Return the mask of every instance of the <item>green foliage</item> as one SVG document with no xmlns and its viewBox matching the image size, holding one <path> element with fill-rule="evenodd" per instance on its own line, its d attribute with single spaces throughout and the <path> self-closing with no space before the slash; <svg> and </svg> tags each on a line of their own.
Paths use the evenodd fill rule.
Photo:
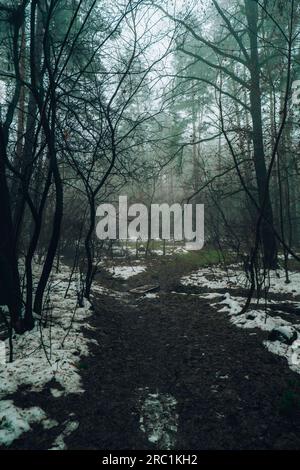
<svg viewBox="0 0 300 470">
<path fill-rule="evenodd" d="M 195 269 L 199 267 L 205 266 L 209 266 L 218 264 L 223 261 L 223 257 L 224 256 L 227 262 L 230 262 L 231 255 L 227 253 L 223 253 L 223 254 L 219 251 L 215 249 L 211 248 L 202 249 L 204 250 L 196 251 L 191 251 L 187 253 L 177 254 L 176 257 L 176 263 L 178 261 L 191 269 Z"/>
</svg>

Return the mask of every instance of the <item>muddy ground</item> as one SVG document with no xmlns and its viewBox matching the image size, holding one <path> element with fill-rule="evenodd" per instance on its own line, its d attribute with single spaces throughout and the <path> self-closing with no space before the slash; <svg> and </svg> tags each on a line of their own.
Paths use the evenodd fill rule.
<svg viewBox="0 0 300 470">
<path fill-rule="evenodd" d="M 68 449 L 158 449 L 164 446 L 165 440 L 149 441 L 149 435 L 141 429 L 140 419 L 144 400 L 150 394 L 174 397 L 177 403 L 174 409 L 177 422 L 176 430 L 170 430 L 172 447 L 179 450 L 224 449 L 300 449 L 300 376 L 290 370 L 285 359 L 273 355 L 263 346 L 262 341 L 267 338 L 267 333 L 257 330 L 243 330 L 231 325 L 227 315 L 219 312 L 211 305 L 215 301 L 192 296 L 179 295 L 185 290 L 179 283 L 180 276 L 185 273 L 180 264 L 158 261 L 152 263 L 151 270 L 133 277 L 126 281 L 113 279 L 107 272 L 99 273 L 98 280 L 103 285 L 123 293 L 117 298 L 100 295 L 94 295 L 94 313 L 91 323 L 96 329 L 85 333 L 98 341 L 91 348 L 91 356 L 81 362 L 80 367 L 85 393 L 80 395 L 69 395 L 64 398 L 54 398 L 50 393 L 50 386 L 41 393 L 27 392 L 25 404 L 23 395 L 20 406 L 40 406 L 54 419 L 60 423 L 58 427 L 45 431 L 39 425 L 33 426 L 33 431 L 26 434 L 12 444 L 11 449 L 46 449 L 51 447 L 55 438 L 64 428 L 72 412 L 80 427 L 65 439 Z M 159 282 L 160 290 L 157 298 L 146 299 L 127 293 L 128 289 L 147 282 Z M 21 397 L 17 393 L 14 398 L 17 405 Z"/>
</svg>

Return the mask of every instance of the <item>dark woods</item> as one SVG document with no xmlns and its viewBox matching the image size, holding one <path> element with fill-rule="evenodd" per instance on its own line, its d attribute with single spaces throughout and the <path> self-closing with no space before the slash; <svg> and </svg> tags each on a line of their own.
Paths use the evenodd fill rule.
<svg viewBox="0 0 300 470">
<path fill-rule="evenodd" d="M 1 44 L 2 62 L 1 79 L 6 92 L 2 102 L 0 135 L 1 145 L 0 194 L 1 202 L 0 285 L 1 303 L 8 305 L 13 329 L 20 333 L 34 326 L 33 312 L 41 314 L 45 291 L 55 259 L 59 254 L 64 242 L 61 238 L 64 208 L 81 191 L 86 209 L 81 204 L 79 217 L 87 219 L 81 221 L 73 220 L 71 230 L 76 231 L 76 224 L 84 225 L 85 233 L 79 230 L 84 239 L 85 255 L 84 267 L 86 274 L 84 293 L 88 298 L 93 277 L 93 234 L 95 226 L 96 197 L 105 185 L 116 163 L 118 146 L 130 136 L 137 124 L 133 122 L 127 126 L 126 135 L 118 136 L 118 129 L 134 96 L 138 92 L 147 72 L 142 73 L 133 83 L 131 74 L 139 55 L 135 45 L 121 65 L 118 74 L 107 72 L 101 62 L 101 53 L 107 54 L 108 42 L 119 37 L 121 24 L 130 17 L 133 22 L 137 5 L 129 4 L 110 22 L 97 1 L 34 1 L 0 2 L 1 27 Z M 42 260 L 42 269 L 36 288 L 33 289 L 32 267 L 35 254 Z M 74 179 L 80 179 L 81 188 L 69 192 L 63 189 L 72 187 Z M 18 263 L 21 258 L 24 262 L 24 281 L 20 277 Z M 69 246 L 75 243 L 76 234 L 70 233 Z M 130 91 L 129 96 L 123 97 L 125 87 Z M 122 144 L 123 153 L 126 147 Z"/>
<path fill-rule="evenodd" d="M 8 306 L 10 327 L 20 334 L 34 326 L 34 317 L 42 314 L 48 280 L 63 254 L 82 274 L 82 290 L 80 298 L 89 297 L 102 245 L 95 240 L 96 209 L 99 202 L 116 199 L 121 189 L 130 187 L 133 198 L 150 204 L 154 197 L 204 202 L 206 206 L 206 239 L 218 250 L 233 250 L 243 264 L 250 281 L 250 295 L 245 309 L 258 285 L 257 272 L 262 268 L 265 275 L 278 266 L 278 253 L 283 253 L 288 283 L 287 261 L 289 256 L 299 259 L 295 252 L 299 244 L 299 118 L 291 100 L 293 81 L 300 79 L 299 60 L 300 11 L 298 1 L 236 1 L 227 6 L 224 1 L 197 2 L 209 21 L 198 18 L 188 3 L 175 17 L 167 2 L 131 1 L 125 3 L 93 0 L 0 1 L 1 107 L 0 126 L 0 302 Z M 149 25 L 158 16 L 166 28 L 158 32 Z M 33 281 L 33 267 L 36 262 L 41 266 L 38 282 Z M 163 47 L 157 52 L 157 40 L 162 41 Z"/>
</svg>

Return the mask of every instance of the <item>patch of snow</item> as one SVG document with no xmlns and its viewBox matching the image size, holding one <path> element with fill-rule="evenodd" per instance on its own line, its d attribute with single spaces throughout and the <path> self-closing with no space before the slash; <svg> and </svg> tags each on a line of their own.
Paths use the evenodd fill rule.
<svg viewBox="0 0 300 470">
<path fill-rule="evenodd" d="M 171 291 L 171 294 L 183 295 L 184 296 L 195 297 L 207 299 L 213 299 L 219 297 L 223 297 L 223 294 L 217 293 L 215 292 L 203 294 L 190 293 L 174 291 Z"/>
<path fill-rule="evenodd" d="M 220 308 L 219 312 L 227 312 L 231 315 L 235 315 L 240 313 L 241 309 L 241 306 L 239 302 L 240 300 L 240 298 L 232 298 L 230 294 L 226 292 L 224 296 L 226 298 L 222 301 L 218 303 L 226 305 L 221 309 Z"/>
<path fill-rule="evenodd" d="M 55 283 L 52 284 L 50 297 L 52 309 L 47 322 L 47 327 L 40 329 L 38 322 L 33 330 L 15 338 L 14 343 L 14 362 L 0 365 L 0 397 L 16 391 L 19 385 L 29 385 L 32 391 L 40 391 L 46 383 L 55 378 L 67 393 L 82 393 L 81 381 L 77 366 L 80 358 L 89 354 L 89 340 L 85 338 L 81 330 L 87 319 L 91 316 L 90 303 L 86 300 L 83 308 L 76 308 L 77 298 L 76 283 L 72 282 L 66 300 L 64 296 L 68 281 L 65 267 L 61 272 L 55 275 Z M 6 352 L 9 348 L 7 343 Z"/>
<path fill-rule="evenodd" d="M 257 310 L 248 310 L 245 314 L 240 314 L 242 307 L 242 305 L 245 301 L 245 299 L 240 297 L 231 297 L 229 293 L 225 293 L 225 299 L 217 304 L 213 304 L 216 305 L 225 304 L 225 307 L 219 309 L 219 312 L 226 312 L 231 316 L 230 321 L 235 325 L 241 328 L 247 328 L 251 329 L 258 328 L 265 331 L 272 331 L 274 328 L 287 325 L 290 325 L 290 323 L 280 317 L 271 316 L 266 313 L 268 312 Z"/>
<path fill-rule="evenodd" d="M 3 314 L 9 314 L 9 309 L 7 305 L 4 305 L 0 304 L 0 308 Z"/>
<path fill-rule="evenodd" d="M 151 250 L 151 253 L 156 255 L 159 256 L 163 256 L 164 253 L 163 250 L 159 249 L 154 249 L 156 250 Z"/>
<path fill-rule="evenodd" d="M 51 387 L 50 392 L 54 398 L 58 398 L 64 395 L 64 391 L 63 390 L 59 390 L 54 388 L 52 388 Z"/>
<path fill-rule="evenodd" d="M 201 294 L 200 296 L 201 298 L 208 299 L 213 299 L 218 297 L 222 297 L 224 295 L 216 292 L 209 292 L 211 293 Z"/>
<path fill-rule="evenodd" d="M 245 288 L 249 286 L 249 282 L 244 271 L 231 268 L 226 271 L 219 267 L 212 268 L 202 268 L 182 278 L 181 283 L 186 286 L 205 287 L 212 289 Z M 276 271 L 270 271 L 269 278 L 266 277 L 265 284 L 271 293 L 291 293 L 293 296 L 300 295 L 300 272 L 293 271 L 289 273 L 290 283 L 285 282 L 285 271 L 281 269 Z"/>
<path fill-rule="evenodd" d="M 287 326 L 281 326 L 277 328 L 278 330 L 290 339 L 293 337 L 295 331 L 293 327 Z"/>
<path fill-rule="evenodd" d="M 105 287 L 97 283 L 94 283 L 92 287 L 92 296 L 94 293 L 102 295 L 107 296 L 118 298 L 122 295 L 122 293 Z"/>
<path fill-rule="evenodd" d="M 290 323 L 284 320 L 280 317 L 273 317 L 269 316 L 266 312 L 262 311 L 250 310 L 244 314 L 231 318 L 231 322 L 237 326 L 241 328 L 251 329 L 258 328 L 264 331 L 271 331 L 276 327 L 289 324 Z"/>
<path fill-rule="evenodd" d="M 300 373 L 300 339 L 294 341 L 292 345 L 288 345 L 279 341 L 264 341 L 264 344 L 267 349 L 274 354 L 284 357 L 287 359 L 290 369 L 297 373 Z"/>
<path fill-rule="evenodd" d="M 281 326 L 281 325 L 277 327 L 275 327 L 273 331 L 272 329 L 273 336 L 275 336 L 276 337 L 271 339 L 269 336 L 270 341 L 271 340 L 277 340 L 277 339 L 287 343 L 292 342 L 297 339 L 297 332 L 293 326 L 285 325 Z"/>
<path fill-rule="evenodd" d="M 225 304 L 225 307 L 219 310 L 219 312 L 227 312 L 230 316 L 230 322 L 240 328 L 251 329 L 258 328 L 264 331 L 272 332 L 275 331 L 281 332 L 284 337 L 291 340 L 299 330 L 299 325 L 294 325 L 279 316 L 270 316 L 267 312 L 258 310 L 250 310 L 243 314 L 238 314 L 241 310 L 242 303 L 245 299 L 237 297 L 233 298 L 227 293 L 224 300 L 218 304 L 214 304 L 214 306 Z M 271 352 L 287 359 L 289 367 L 295 372 L 300 373 L 300 339 L 296 339 L 291 345 L 289 345 L 282 341 L 277 340 L 273 341 L 268 340 L 263 342 L 264 346 Z"/>
<path fill-rule="evenodd" d="M 152 292 L 152 294 L 150 291 L 148 294 L 147 292 L 144 296 L 145 298 L 150 299 L 155 299 L 159 297 L 157 293 Z"/>
<path fill-rule="evenodd" d="M 178 415 L 176 412 L 177 401 L 171 394 L 148 393 L 141 404 L 140 428 L 147 436 L 148 440 L 152 443 L 156 444 L 158 449 L 170 450 L 170 449 L 174 448 L 176 441 L 176 436 L 178 425 Z"/>
<path fill-rule="evenodd" d="M 0 397 L 3 413 L 8 413 L 8 422 L 0 418 L 0 431 L 4 445 L 19 437 L 20 433 L 25 432 L 30 429 L 30 424 L 44 419 L 45 415 L 43 411 L 37 408 L 21 410 L 12 406 L 12 402 L 7 400 L 10 394 L 15 393 L 21 385 L 28 386 L 31 391 L 41 391 L 54 377 L 61 387 L 62 391 L 52 389 L 51 393 L 55 396 L 64 395 L 68 393 L 83 393 L 83 389 L 78 367 L 79 360 L 89 354 L 89 345 L 92 341 L 86 338 L 82 330 L 92 313 L 90 309 L 91 305 L 86 299 L 82 308 L 77 308 L 77 284 L 75 280 L 71 282 L 66 299 L 65 294 L 69 282 L 70 270 L 67 266 L 61 266 L 59 273 L 53 274 L 49 286 L 49 300 L 47 304 L 48 309 L 43 314 L 43 323 L 47 323 L 41 329 L 38 320 L 33 330 L 22 335 L 15 335 L 14 342 L 14 362 L 9 363 L 7 357 L 5 362 L 0 363 Z M 9 347 L 7 339 L 5 349 L 8 357 Z M 9 434 L 7 427 L 11 426 L 15 430 Z"/>
<path fill-rule="evenodd" d="M 12 400 L 0 400 L 0 444 L 6 446 L 11 445 L 14 440 L 20 437 L 23 433 L 31 430 L 31 424 L 42 422 L 44 421 L 44 425 L 46 429 L 49 424 L 49 420 L 47 420 L 45 412 L 40 407 L 33 407 L 25 409 L 21 409 L 15 406 Z"/>
<path fill-rule="evenodd" d="M 120 278 L 126 280 L 133 276 L 134 276 L 143 272 L 146 270 L 146 267 L 141 265 L 140 266 L 136 265 L 138 266 L 116 266 L 108 268 L 108 271 L 116 278 Z"/>
<path fill-rule="evenodd" d="M 289 293 L 293 295 L 293 296 L 300 295 L 300 272 L 289 272 L 290 283 L 287 284 L 285 281 L 285 274 L 283 270 L 279 270 L 271 273 L 270 278 L 270 292 L 283 293 Z"/>
<path fill-rule="evenodd" d="M 184 254 L 189 253 L 189 250 L 188 250 L 183 247 L 176 247 L 178 248 L 174 249 L 173 253 L 178 254 Z"/>
<path fill-rule="evenodd" d="M 244 273 L 240 271 L 236 270 L 228 270 L 227 272 L 221 268 L 215 267 L 213 270 L 208 268 L 201 268 L 197 271 L 185 276 L 181 280 L 181 284 L 186 286 L 203 287 L 207 287 L 211 289 L 224 289 L 238 285 L 244 285 L 247 280 Z"/>
<path fill-rule="evenodd" d="M 67 437 L 77 430 L 80 424 L 76 421 L 68 421 L 64 430 L 60 435 L 58 435 L 53 444 L 53 445 L 50 450 L 64 450 L 67 448 L 65 442 L 65 438 Z"/>
<path fill-rule="evenodd" d="M 55 420 L 51 419 L 46 419 L 41 422 L 41 425 L 42 423 L 44 429 L 50 429 L 56 426 L 58 426 L 59 423 Z"/>
</svg>

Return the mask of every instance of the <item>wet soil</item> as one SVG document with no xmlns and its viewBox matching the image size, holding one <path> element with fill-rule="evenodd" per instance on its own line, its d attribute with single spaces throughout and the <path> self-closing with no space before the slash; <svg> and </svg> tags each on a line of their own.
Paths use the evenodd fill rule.
<svg viewBox="0 0 300 470">
<path fill-rule="evenodd" d="M 188 291 L 178 284 L 183 271 L 172 263 L 158 262 L 151 266 L 151 270 L 133 277 L 126 281 L 116 280 L 106 273 L 98 274 L 98 280 L 102 285 L 123 292 L 120 298 L 98 295 L 93 298 L 94 310 L 91 325 L 96 328 L 85 332 L 99 343 L 91 346 L 91 356 L 80 361 L 80 369 L 85 393 L 55 399 L 50 393 L 50 386 L 41 393 L 27 393 L 24 404 L 24 395 L 16 394 L 15 401 L 22 400 L 22 406 L 41 406 L 54 419 L 60 423 L 58 427 L 46 431 L 37 425 L 33 430 L 14 442 L 11 448 L 24 449 L 46 449 L 51 447 L 56 436 L 63 430 L 70 413 L 74 413 L 80 427 L 65 439 L 68 449 L 158 449 L 160 444 L 151 442 L 140 428 L 141 397 L 145 392 L 171 395 L 177 402 L 178 425 L 175 448 L 189 450 L 214 449 L 300 449 L 300 376 L 290 370 L 285 359 L 275 356 L 266 350 L 262 343 L 268 334 L 259 330 L 243 330 L 231 325 L 226 314 L 220 313 L 212 305 L 216 300 L 201 299 L 197 296 L 180 295 L 171 291 Z M 161 287 L 158 297 L 149 299 L 128 294 L 128 289 L 150 282 L 158 282 Z"/>
</svg>

